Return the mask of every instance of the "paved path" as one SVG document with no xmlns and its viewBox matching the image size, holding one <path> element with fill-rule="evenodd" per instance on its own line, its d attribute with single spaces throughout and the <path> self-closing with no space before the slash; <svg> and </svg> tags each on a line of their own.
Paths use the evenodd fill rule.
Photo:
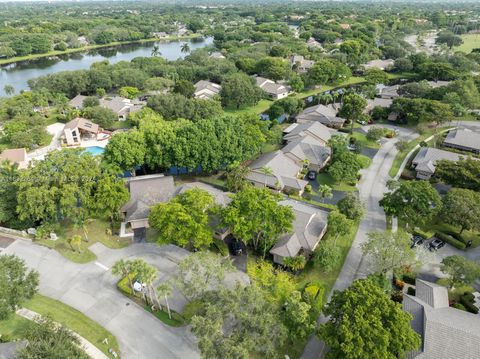
<svg viewBox="0 0 480 359">
<path fill-rule="evenodd" d="M 28 241 L 18 239 L 3 250 L 2 254 L 15 254 L 25 260 L 28 266 L 37 270 L 40 274 L 40 285 L 39 290 L 41 294 L 61 301 L 80 311 L 110 331 L 118 340 L 122 358 L 142 359 L 171 358 L 187 359 L 200 357 L 195 338 L 187 327 L 175 328 L 167 326 L 121 294 L 116 288 L 117 280 L 108 269 L 118 258 L 141 257 L 148 262 L 154 261 L 162 274 L 172 272 L 183 255 L 173 246 L 160 246 L 145 244 L 135 244 L 119 250 L 109 250 L 97 242 L 91 248 L 97 256 L 97 263 L 80 264 L 72 263 L 53 250 L 32 243 Z"/>
<path fill-rule="evenodd" d="M 70 330 L 71 333 L 79 340 L 79 344 L 80 348 L 84 350 L 92 359 L 108 359 L 108 357 L 100 350 L 90 342 L 81 336 L 77 333 Z M 42 316 L 38 313 L 33 311 L 25 308 L 18 309 L 15 313 L 29 320 L 37 322 L 39 317 Z M 56 324 L 61 325 L 58 323 L 54 323 Z"/>
<path fill-rule="evenodd" d="M 400 132 L 398 137 L 392 140 L 384 140 L 379 150 L 374 157 L 369 168 L 361 171 L 362 177 L 358 185 L 360 198 L 365 205 L 366 211 L 364 218 L 361 220 L 358 231 L 341 271 L 332 290 L 344 290 L 351 284 L 353 280 L 364 277 L 369 273 L 368 264 L 364 259 L 361 249 L 361 244 L 367 240 L 367 233 L 377 229 L 382 230 L 386 229 L 385 213 L 378 203 L 386 191 L 386 183 L 390 179 L 389 172 L 398 151 L 394 144 L 400 139 L 412 140 L 419 135 L 409 129 L 397 128 Z M 309 341 L 302 355 L 301 359 L 317 359 L 323 357 L 325 346 L 316 336 L 312 336 Z M 318 321 L 319 324 L 324 323 L 327 319 L 321 315 Z M 392 128 L 395 126 L 384 126 Z"/>
</svg>

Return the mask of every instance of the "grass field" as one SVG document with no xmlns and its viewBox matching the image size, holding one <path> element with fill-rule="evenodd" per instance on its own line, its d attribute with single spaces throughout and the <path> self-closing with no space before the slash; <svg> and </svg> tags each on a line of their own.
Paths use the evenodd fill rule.
<svg viewBox="0 0 480 359">
<path fill-rule="evenodd" d="M 380 147 L 380 143 L 376 141 L 368 139 L 365 134 L 358 132 L 354 132 L 349 136 L 355 138 L 358 144 L 362 147 L 366 147 L 375 149 L 379 149 Z"/>
<path fill-rule="evenodd" d="M 71 330 L 77 333 L 89 341 L 109 357 L 108 349 L 113 348 L 117 353 L 119 352 L 117 340 L 111 333 L 97 323 L 86 316 L 77 310 L 59 301 L 46 297 L 37 294 L 30 300 L 26 302 L 23 306 L 44 316 L 50 316 L 53 321 L 60 323 Z M 26 319 L 14 314 L 11 318 L 5 321 L 0 321 L 0 334 L 9 336 L 16 339 L 22 338 L 25 329 L 29 321 Z M 106 337 L 108 340 L 108 345 L 101 343 Z"/>
<path fill-rule="evenodd" d="M 321 184 L 325 184 L 332 188 L 333 190 L 340 191 L 356 191 L 357 187 L 349 184 L 336 182 L 328 173 L 324 172 L 320 173 L 319 173 L 317 177 L 317 181 Z"/>
<path fill-rule="evenodd" d="M 59 239 L 55 241 L 49 240 L 44 240 L 36 241 L 36 243 L 43 245 L 56 250 L 65 257 L 70 260 L 77 263 L 86 263 L 96 259 L 96 255 L 87 248 L 98 241 L 109 248 L 115 249 L 124 247 L 130 244 L 131 240 L 127 238 L 121 238 L 117 236 L 107 234 L 107 231 L 110 227 L 109 221 L 94 219 L 87 224 L 87 229 L 88 243 L 85 239 L 85 235 L 82 229 L 76 228 L 70 223 L 62 223 L 62 225 L 57 232 Z M 74 235 L 79 235 L 83 238 L 79 249 L 75 248 L 75 250 L 68 244 L 68 240 Z"/>
<path fill-rule="evenodd" d="M 465 34 L 460 36 L 462 37 L 464 43 L 463 44 L 459 46 L 454 48 L 454 50 L 459 51 L 466 52 L 464 53 L 469 53 L 475 48 L 480 48 L 480 34 Z"/>
</svg>

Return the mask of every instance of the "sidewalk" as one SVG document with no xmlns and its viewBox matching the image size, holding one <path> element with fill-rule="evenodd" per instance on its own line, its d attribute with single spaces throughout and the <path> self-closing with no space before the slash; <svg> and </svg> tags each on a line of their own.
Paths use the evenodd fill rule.
<svg viewBox="0 0 480 359">
<path fill-rule="evenodd" d="M 90 342 L 75 332 L 71 331 L 74 336 L 78 338 L 80 345 L 79 345 L 91 358 L 96 359 L 109 359 L 109 357 L 107 356 Z M 37 322 L 37 317 L 41 316 L 40 314 L 25 308 L 20 308 L 16 313 L 21 316 L 29 320 Z"/>
</svg>

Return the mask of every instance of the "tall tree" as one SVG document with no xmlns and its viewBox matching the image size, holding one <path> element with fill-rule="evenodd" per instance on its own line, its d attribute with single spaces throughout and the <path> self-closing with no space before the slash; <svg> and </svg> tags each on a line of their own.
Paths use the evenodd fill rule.
<svg viewBox="0 0 480 359">
<path fill-rule="evenodd" d="M 454 226 L 459 226 L 461 230 L 461 234 L 465 229 L 470 230 L 474 229 L 476 230 L 480 230 L 480 193 L 473 191 L 474 190 L 452 188 L 442 199 L 443 205 L 442 210 L 440 214 L 443 221 Z"/>
<path fill-rule="evenodd" d="M 123 180 L 113 173 L 106 171 L 101 176 L 97 182 L 94 195 L 94 203 L 97 210 L 108 217 L 112 223 L 117 218 L 118 218 L 121 206 L 127 202 L 130 196 Z"/>
<path fill-rule="evenodd" d="M 470 157 L 457 161 L 453 161 L 441 160 L 436 163 L 435 178 L 440 180 L 455 187 L 465 188 L 480 192 L 480 161 L 474 159 Z"/>
<path fill-rule="evenodd" d="M 479 264 L 464 257 L 459 255 L 454 255 L 445 258 L 442 260 L 440 268 L 442 272 L 448 276 L 449 284 L 450 288 L 453 288 L 454 286 L 471 285 L 480 277 L 480 264 Z"/>
<path fill-rule="evenodd" d="M 174 243 L 180 246 L 198 250 L 209 246 L 213 239 L 213 232 L 209 222 L 209 212 L 213 207 L 214 203 L 214 199 L 207 191 L 195 188 L 187 191 L 167 203 L 159 203 L 153 207 L 149 215 L 149 220 L 150 226 L 158 231 L 158 243 Z"/>
<path fill-rule="evenodd" d="M 389 190 L 379 202 L 386 214 L 394 216 L 401 220 L 409 226 L 414 227 L 428 222 L 438 213 L 441 208 L 441 199 L 438 193 L 428 181 L 408 181 L 404 182 L 390 181 L 388 185 Z"/>
<path fill-rule="evenodd" d="M 28 270 L 25 262 L 21 259 L 14 255 L 0 255 L 0 320 L 7 319 L 19 307 L 26 301 L 32 298 L 35 293 L 37 292 L 39 283 L 39 276 L 38 272 L 32 270 Z"/>
<path fill-rule="evenodd" d="M 343 98 L 343 103 L 341 108 L 339 112 L 339 116 L 349 120 L 351 123 L 351 129 L 350 133 L 354 132 L 353 131 L 353 126 L 354 122 L 360 118 L 364 111 L 367 105 L 367 100 L 361 96 L 357 94 L 353 93 L 347 93 Z"/>
<path fill-rule="evenodd" d="M 290 207 L 279 205 L 280 196 L 273 194 L 266 188 L 257 188 L 248 186 L 236 193 L 232 200 L 222 212 L 223 223 L 231 229 L 234 236 L 247 242 L 252 244 L 255 250 L 262 250 L 264 257 L 267 252 L 275 243 L 279 239 L 280 235 L 291 230 L 294 217 L 293 211 Z"/>
<path fill-rule="evenodd" d="M 411 315 L 403 311 L 399 304 L 391 300 L 387 294 L 370 279 L 355 280 L 352 285 L 343 292 L 335 291 L 330 302 L 324 307 L 324 314 L 330 318 L 326 324 L 321 325 L 319 332 L 320 338 L 324 340 L 330 349 L 325 357 L 330 358 L 357 359 L 368 358 L 396 359 L 404 356 L 410 351 L 418 349 L 421 342 L 420 337 L 410 326 Z"/>
<path fill-rule="evenodd" d="M 287 299 L 284 305 L 284 312 L 283 319 L 286 326 L 289 330 L 290 336 L 296 339 L 303 339 L 312 334 L 315 329 L 315 318 L 310 315 L 311 305 L 302 300 L 302 294 L 298 291 L 294 291 Z"/>
<path fill-rule="evenodd" d="M 216 290 L 224 286 L 223 282 L 226 274 L 234 271 L 234 267 L 229 259 L 225 259 L 215 253 L 207 252 L 195 252 L 184 259 L 179 263 L 177 272 L 172 279 L 171 283 L 181 292 L 188 301 L 199 299 L 209 291 Z"/>
<path fill-rule="evenodd" d="M 265 300 L 262 292 L 255 286 L 242 287 L 238 285 L 232 290 L 223 288 L 208 295 L 202 303 L 201 311 L 192 318 L 192 331 L 199 340 L 198 344 L 203 358 L 220 359 L 247 359 L 254 355 L 264 358 L 274 358 L 278 357 L 277 349 L 284 343 L 287 335 L 286 327 L 278 320 L 279 314 L 278 309 Z"/>
<path fill-rule="evenodd" d="M 362 203 L 359 198 L 357 194 L 351 192 L 347 192 L 346 196 L 340 200 L 337 204 L 339 211 L 343 214 L 349 219 L 353 220 L 357 220 L 361 219 L 365 211 Z"/>
<path fill-rule="evenodd" d="M 232 106 L 238 109 L 243 106 L 250 106 L 256 104 L 260 99 L 262 95 L 261 90 L 255 85 L 254 80 L 245 74 L 240 73 L 236 73 L 225 77 L 222 83 L 222 88 L 220 92 L 221 100 L 224 107 Z"/>
<path fill-rule="evenodd" d="M 411 242 L 408 234 L 402 230 L 394 233 L 387 231 L 383 232 L 379 231 L 368 232 L 368 240 L 361 245 L 363 253 L 369 258 L 374 273 L 384 275 L 382 276 L 391 277 L 394 271 L 400 270 L 405 267 L 415 266 L 419 264 L 416 256 L 416 252 L 410 248 Z"/>
<path fill-rule="evenodd" d="M 103 156 L 105 161 L 110 164 L 114 165 L 125 171 L 129 171 L 135 176 L 136 167 L 144 164 L 146 151 L 143 133 L 136 130 L 117 134 L 111 138 L 105 149 L 104 155 Z"/>
</svg>

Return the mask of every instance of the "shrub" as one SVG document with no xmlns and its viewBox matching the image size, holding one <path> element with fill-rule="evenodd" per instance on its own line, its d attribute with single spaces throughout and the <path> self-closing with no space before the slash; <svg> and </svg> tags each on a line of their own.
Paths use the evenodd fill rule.
<svg viewBox="0 0 480 359">
<path fill-rule="evenodd" d="M 379 127 L 371 127 L 368 131 L 366 136 L 368 140 L 372 141 L 376 141 L 380 139 L 385 133 L 384 129 L 383 129 Z"/>
<path fill-rule="evenodd" d="M 130 288 L 129 280 L 128 276 L 127 276 L 118 281 L 117 286 L 119 290 L 128 295 L 133 295 L 133 292 L 131 286 Z M 130 274 L 130 277 L 133 278 L 135 277 L 135 274 L 131 273 L 133 274 Z"/>
<path fill-rule="evenodd" d="M 413 296 L 415 296 L 416 292 L 415 288 L 412 287 L 408 287 L 407 290 L 407 294 Z"/>
<path fill-rule="evenodd" d="M 307 284 L 303 292 L 303 297 L 306 302 L 310 304 L 315 313 L 320 313 L 323 305 L 324 287 L 318 283 L 315 282 Z"/>
<path fill-rule="evenodd" d="M 460 310 L 467 311 L 467 310 L 464 305 L 463 305 L 460 303 L 454 303 L 452 306 L 452 307 Z"/>
<path fill-rule="evenodd" d="M 399 289 L 399 290 L 403 290 L 404 286 L 405 286 L 405 282 L 401 280 L 396 278 L 394 281 L 394 283 L 395 287 Z"/>
<path fill-rule="evenodd" d="M 474 314 L 478 314 L 479 310 L 473 303 L 474 303 L 474 297 L 472 293 L 465 293 L 464 295 L 460 297 L 460 303 L 464 306 L 467 311 Z"/>
<path fill-rule="evenodd" d="M 217 250 L 220 254 L 220 255 L 225 257 L 229 255 L 229 252 L 228 247 L 224 241 L 219 239 L 214 239 L 212 243 L 216 251 Z"/>
<path fill-rule="evenodd" d="M 424 239 L 428 239 L 429 236 L 424 232 L 420 230 L 413 230 L 413 235 L 419 236 L 423 238 Z"/>
<path fill-rule="evenodd" d="M 405 273 L 404 275 L 403 273 L 402 280 L 406 283 L 407 283 L 411 285 L 415 285 L 416 275 L 415 273 Z"/>
<path fill-rule="evenodd" d="M 444 229 L 443 232 L 451 236 L 457 240 L 465 244 L 468 242 L 468 239 L 467 239 L 462 235 L 454 230 Z"/>
<path fill-rule="evenodd" d="M 435 238 L 436 237 L 457 248 L 458 249 L 464 250 L 466 247 L 466 245 L 462 242 L 459 241 L 450 235 L 440 232 L 436 232 L 435 234 Z"/>
</svg>

